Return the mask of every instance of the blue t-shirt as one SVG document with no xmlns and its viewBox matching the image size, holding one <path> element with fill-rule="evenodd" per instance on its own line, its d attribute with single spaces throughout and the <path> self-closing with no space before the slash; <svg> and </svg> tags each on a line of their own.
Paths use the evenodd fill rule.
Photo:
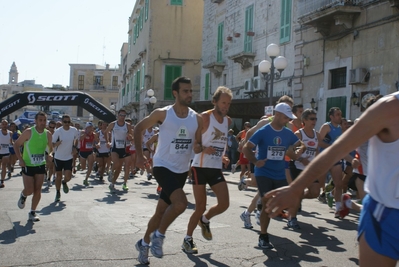
<svg viewBox="0 0 399 267">
<path fill-rule="evenodd" d="M 259 168 L 255 166 L 255 176 L 264 176 L 272 179 L 279 180 L 286 180 L 285 171 L 285 163 L 284 159 L 285 153 L 289 146 L 293 145 L 299 141 L 298 137 L 289 129 L 285 127 L 278 131 L 274 129 L 269 123 L 259 129 L 254 134 L 248 141 L 252 143 L 256 146 L 258 146 L 258 152 L 257 159 L 259 160 L 268 158 L 263 167 Z"/>
</svg>

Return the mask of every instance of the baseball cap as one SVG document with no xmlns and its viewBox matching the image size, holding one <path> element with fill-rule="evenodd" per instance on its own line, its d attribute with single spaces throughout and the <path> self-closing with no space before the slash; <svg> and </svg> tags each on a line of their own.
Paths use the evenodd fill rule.
<svg viewBox="0 0 399 267">
<path fill-rule="evenodd" d="M 292 119 L 296 119 L 296 117 L 297 116 L 293 115 L 291 107 L 288 104 L 284 103 L 280 103 L 276 105 L 274 110 L 277 112 L 283 113 L 285 115 L 289 118 Z"/>
<path fill-rule="evenodd" d="M 91 122 L 86 122 L 85 128 L 92 126 L 93 126 L 93 123 Z"/>
</svg>

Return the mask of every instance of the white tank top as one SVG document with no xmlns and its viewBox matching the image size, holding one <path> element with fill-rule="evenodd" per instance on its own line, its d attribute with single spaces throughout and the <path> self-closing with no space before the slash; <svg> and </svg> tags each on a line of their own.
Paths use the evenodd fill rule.
<svg viewBox="0 0 399 267">
<path fill-rule="evenodd" d="M 142 147 L 144 148 L 148 148 L 146 146 L 146 142 L 151 139 L 151 138 L 154 134 L 154 130 L 153 130 L 150 132 L 149 133 L 147 129 L 146 129 L 144 134 L 143 137 Z"/>
<path fill-rule="evenodd" d="M 310 138 L 312 137 L 307 136 L 303 129 L 299 129 L 300 132 L 302 137 L 302 142 L 305 144 L 306 148 L 305 152 L 303 153 L 302 158 L 306 158 L 308 161 L 312 161 L 316 155 L 316 153 L 318 146 L 318 141 L 316 132 L 313 128 L 313 135 L 314 137 Z M 303 170 L 306 166 L 301 163 L 302 162 L 296 161 L 295 160 L 295 165 L 297 169 Z"/>
<path fill-rule="evenodd" d="M 107 153 L 111 150 L 107 147 L 107 144 L 105 138 L 105 137 L 102 131 L 99 131 L 98 134 L 99 134 L 99 138 L 100 146 L 98 150 L 99 153 Z"/>
<path fill-rule="evenodd" d="M 10 138 L 11 131 L 7 130 L 7 133 L 4 135 L 2 131 L 0 129 L 0 154 L 9 154 Z"/>
<path fill-rule="evenodd" d="M 203 152 L 195 155 L 193 161 L 192 166 L 199 167 L 209 168 L 222 169 L 222 158 L 225 152 L 226 145 L 228 137 L 228 118 L 224 117 L 222 123 L 219 123 L 214 116 L 212 111 L 208 111 L 210 112 L 210 120 L 208 128 L 205 133 L 202 134 L 202 145 L 206 147 L 213 147 L 215 150 L 215 152 L 211 154 L 207 154 Z"/>
<path fill-rule="evenodd" d="M 123 126 L 119 126 L 116 121 L 115 123 L 112 132 L 112 147 L 119 149 L 125 148 L 126 141 L 128 129 L 127 131 L 127 125 L 125 122 Z"/>
<path fill-rule="evenodd" d="M 369 141 L 368 154 L 368 165 L 367 178 L 365 184 L 365 191 L 370 194 L 370 196 L 378 202 L 389 208 L 399 209 L 399 166 L 398 162 L 399 150 L 399 139 L 393 142 L 387 143 L 382 142 L 377 136 L 373 136 Z M 394 93 L 388 96 L 395 96 L 399 101 L 399 92 Z"/>
<path fill-rule="evenodd" d="M 172 106 L 167 106 L 161 109 L 166 111 L 166 116 L 164 122 L 159 127 L 159 134 L 157 148 L 153 160 L 153 166 L 167 168 L 171 171 L 177 173 L 183 173 L 188 171 L 190 158 L 193 149 L 193 145 L 195 138 L 195 133 L 198 127 L 198 124 L 195 111 L 190 108 L 186 118 L 178 118 Z"/>
</svg>

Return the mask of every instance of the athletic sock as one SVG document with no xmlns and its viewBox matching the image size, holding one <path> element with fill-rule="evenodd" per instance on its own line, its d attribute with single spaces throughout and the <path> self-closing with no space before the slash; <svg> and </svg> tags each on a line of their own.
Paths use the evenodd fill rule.
<svg viewBox="0 0 399 267">
<path fill-rule="evenodd" d="M 206 215 L 202 215 L 201 221 L 204 223 L 209 223 L 209 220 L 204 216 Z"/>
</svg>

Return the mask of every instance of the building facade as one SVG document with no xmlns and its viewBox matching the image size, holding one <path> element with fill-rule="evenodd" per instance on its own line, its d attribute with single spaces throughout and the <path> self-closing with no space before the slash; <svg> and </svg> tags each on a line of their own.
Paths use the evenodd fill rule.
<svg viewBox="0 0 399 267">
<path fill-rule="evenodd" d="M 108 108 L 113 109 L 117 109 L 118 95 L 119 90 L 122 86 L 122 72 L 120 67 L 111 68 L 107 63 L 106 67 L 95 64 L 70 64 L 70 81 L 68 90 L 77 91 L 88 94 Z M 70 116 L 74 119 L 84 121 L 93 120 L 95 123 L 98 119 L 94 117 L 80 106 L 75 106 L 71 108 L 71 112 Z"/>
<path fill-rule="evenodd" d="M 118 106 L 127 110 L 134 122 L 140 120 L 155 108 L 162 107 L 174 103 L 171 87 L 172 81 L 179 76 L 186 76 L 191 78 L 193 86 L 193 99 L 199 99 L 199 94 L 201 71 L 202 14 L 204 1 L 174 0 L 137 0 L 133 9 L 129 22 L 127 53 L 121 53 L 121 60 L 123 80 L 123 86 L 120 92 Z M 154 91 L 153 105 L 146 105 L 144 101 L 150 88 Z"/>
<path fill-rule="evenodd" d="M 200 101 L 194 103 L 199 111 L 205 110 L 212 107 L 211 100 L 212 95 L 218 86 L 224 85 L 232 89 L 234 97 L 230 108 L 229 115 L 233 120 L 235 130 L 240 130 L 245 121 L 250 121 L 253 125 L 264 114 L 265 106 L 268 106 L 270 96 L 273 103 L 283 94 L 293 95 L 292 81 L 294 74 L 295 42 L 292 29 L 297 26 L 295 14 L 296 2 L 289 0 L 274 1 L 270 0 L 262 1 L 251 0 L 241 1 L 213 0 L 204 2 L 201 85 Z M 266 83 L 264 77 L 258 70 L 258 64 L 263 60 L 270 60 L 266 52 L 266 47 L 272 43 L 277 44 L 280 48 L 280 54 L 288 60 L 288 66 L 282 73 L 280 79 L 274 81 L 273 96 L 268 95 L 270 85 Z"/>
</svg>

